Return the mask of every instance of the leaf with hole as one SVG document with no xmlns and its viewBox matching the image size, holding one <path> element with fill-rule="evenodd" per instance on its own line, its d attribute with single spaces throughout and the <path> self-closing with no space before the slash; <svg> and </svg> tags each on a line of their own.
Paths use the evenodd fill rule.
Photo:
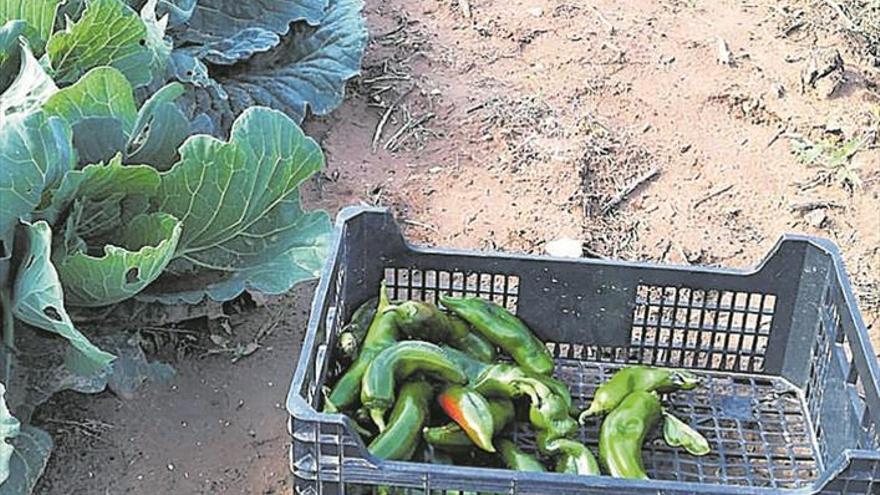
<svg viewBox="0 0 880 495">
<path fill-rule="evenodd" d="M 37 109 L 49 98 L 58 91 L 56 85 L 33 55 L 25 43 L 15 43 L 11 55 L 0 64 L 0 125 L 3 125 L 7 118 L 17 113 L 29 113 Z"/>
<path fill-rule="evenodd" d="M 0 238 L 8 237 L 20 219 L 28 216 L 40 204 L 44 191 L 58 185 L 65 173 L 73 167 L 73 155 L 70 132 L 66 125 L 59 119 L 51 117 L 42 111 L 30 114 L 16 114 L 7 119 L 0 128 L 0 193 L 4 197 L 0 204 Z"/>
<path fill-rule="evenodd" d="M 164 30 L 163 26 L 147 26 L 155 19 L 145 19 L 120 0 L 91 0 L 78 20 L 69 24 L 64 30 L 54 33 L 47 43 L 48 59 L 57 84 L 72 84 L 94 67 L 109 65 L 121 71 L 135 87 L 146 85 L 155 77 L 157 61 L 166 47 L 154 45 L 158 30 Z"/>
<path fill-rule="evenodd" d="M 148 198 L 155 193 L 160 183 L 159 173 L 150 166 L 123 166 L 118 156 L 106 164 L 100 163 L 87 166 L 83 169 L 69 172 L 53 195 L 48 208 L 40 212 L 42 217 L 57 224 L 67 214 L 63 243 L 56 240 L 53 260 L 63 286 L 67 304 L 85 306 L 101 306 L 125 300 L 140 291 L 159 276 L 173 256 L 181 230 L 180 222 L 169 215 L 156 213 L 146 214 Z M 142 201 L 134 200 L 139 196 L 144 197 Z"/>
<path fill-rule="evenodd" d="M 42 429 L 32 426 L 23 426 L 16 437 L 11 442 L 14 450 L 10 459 L 9 470 L 9 477 L 0 487 L 0 495 L 18 495 L 31 493 L 45 469 L 54 444 L 49 434 Z"/>
<path fill-rule="evenodd" d="M 80 250 L 68 252 L 54 260 L 65 291 L 67 303 L 71 305 L 88 306 L 104 306 L 128 299 L 142 290 L 159 276 L 173 256 L 181 230 L 181 223 L 171 215 L 157 213 L 137 215 L 116 234 L 117 243 L 104 245 L 102 255 L 89 253 L 100 248 L 91 248 L 86 240 L 87 251 Z"/>
<path fill-rule="evenodd" d="M 12 313 L 20 320 L 31 325 L 56 334 L 68 340 L 91 366 L 96 371 L 105 367 L 111 363 L 115 356 L 96 347 L 74 327 L 64 307 L 64 294 L 57 272 L 51 262 L 51 253 L 52 233 L 48 224 L 41 221 L 33 224 L 24 224 L 27 238 L 27 248 L 24 254 L 24 260 L 17 273 L 13 288 Z"/>
<path fill-rule="evenodd" d="M 140 110 L 136 121 L 128 139 L 126 150 L 127 161 L 134 163 L 148 163 L 158 170 L 167 170 L 173 164 L 177 157 L 177 150 L 190 133 L 192 126 L 176 104 L 175 100 L 184 93 L 183 85 L 176 83 L 170 83 L 153 94 L 144 104 Z"/>
<path fill-rule="evenodd" d="M 190 124 L 173 102 L 183 93 L 183 87 L 177 83 L 168 84 L 152 95 L 138 112 L 131 84 L 121 72 L 111 67 L 100 67 L 90 71 L 76 83 L 60 90 L 48 99 L 42 107 L 49 113 L 65 120 L 72 127 L 74 144 L 78 152 L 79 163 L 93 163 L 107 160 L 120 152 L 126 152 L 126 162 L 143 160 L 161 170 L 170 166 L 176 156 L 176 150 L 190 132 Z"/>
</svg>

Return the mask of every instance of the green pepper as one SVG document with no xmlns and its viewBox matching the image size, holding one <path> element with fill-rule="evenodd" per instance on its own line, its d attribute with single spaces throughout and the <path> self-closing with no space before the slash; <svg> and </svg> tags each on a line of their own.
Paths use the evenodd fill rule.
<svg viewBox="0 0 880 495">
<path fill-rule="evenodd" d="M 343 327 L 337 340 L 337 345 L 342 355 L 352 360 L 356 359 L 358 354 L 359 348 L 376 314 L 378 303 L 378 298 L 374 297 L 361 304 L 354 312 L 349 322 Z"/>
<path fill-rule="evenodd" d="M 507 439 L 502 439 L 497 442 L 499 451 L 504 464 L 510 469 L 529 472 L 546 472 L 545 466 L 533 456 L 526 453 L 521 450 L 511 441 Z"/>
<path fill-rule="evenodd" d="M 606 414 L 614 409 L 631 393 L 635 391 L 656 391 L 662 393 L 671 392 L 679 390 L 691 390 L 700 384 L 700 378 L 688 371 L 654 367 L 638 366 L 630 366 L 617 372 L 605 383 L 598 388 L 595 393 L 589 408 L 583 411 L 579 417 L 580 424 L 585 424 L 587 418 L 594 415 Z"/>
<path fill-rule="evenodd" d="M 552 377 L 527 372 L 520 367 L 504 363 L 500 363 L 490 366 L 472 361 L 468 362 L 456 356 L 451 356 L 461 364 L 469 366 L 468 371 L 470 383 L 482 393 L 488 396 L 506 396 L 510 397 L 521 395 L 523 391 L 516 388 L 516 383 L 529 382 L 539 383 L 550 390 L 561 398 L 569 411 L 573 411 L 574 406 L 568 386 L 562 382 Z"/>
<path fill-rule="evenodd" d="M 428 417 L 429 405 L 433 392 L 432 386 L 428 383 L 420 380 L 404 384 L 401 388 L 398 399 L 393 409 L 388 427 L 369 444 L 368 449 L 371 454 L 384 459 L 397 460 L 407 460 L 411 458 L 419 444 L 419 436 L 421 429 Z"/>
<path fill-rule="evenodd" d="M 476 359 L 472 356 L 445 344 L 442 348 L 450 358 L 464 370 L 468 378 L 468 383 L 472 384 L 478 381 L 481 375 L 493 366 Z"/>
<path fill-rule="evenodd" d="M 566 408 L 570 413 L 575 414 L 577 410 L 573 403 L 570 390 L 566 384 L 552 377 L 544 375 L 531 375 L 541 382 L 545 386 L 552 390 L 557 396 L 562 399 L 565 404 Z"/>
<path fill-rule="evenodd" d="M 682 447 L 689 453 L 696 456 L 702 456 L 707 454 L 711 451 L 707 439 L 700 433 L 667 411 L 663 411 L 664 425 L 663 432 L 666 443 L 672 447 Z"/>
<path fill-rule="evenodd" d="M 427 443 L 444 450 L 461 451 L 467 450 L 473 447 L 474 443 L 457 423 L 453 422 L 441 426 L 424 428 L 422 434 Z M 514 414 L 514 405 L 509 399 L 501 398 L 489 399 L 489 409 L 494 427 L 493 436 L 497 434 L 513 420 Z"/>
<path fill-rule="evenodd" d="M 475 380 L 470 383 L 473 388 L 487 397 L 507 397 L 511 398 L 523 395 L 531 390 L 522 387 L 530 376 L 520 367 L 515 365 L 504 363 L 499 363 L 494 365 L 484 367 Z M 532 379 L 536 383 L 540 383 L 536 380 Z"/>
<path fill-rule="evenodd" d="M 356 360 L 334 385 L 325 402 L 325 411 L 345 409 L 355 404 L 361 389 L 362 380 L 370 363 L 385 349 L 397 342 L 398 338 L 398 330 L 394 313 L 385 313 L 384 309 L 389 306 L 386 288 L 384 281 L 380 289 L 379 300 L 376 314 L 371 323 L 364 340 L 362 347 Z"/>
<path fill-rule="evenodd" d="M 533 401 L 529 408 L 529 419 L 536 432 L 536 443 L 541 453 L 547 453 L 547 447 L 552 441 L 574 435 L 579 425 L 569 414 L 569 410 L 561 398 L 542 385 L 534 390 L 539 399 L 537 403 Z"/>
<path fill-rule="evenodd" d="M 473 389 L 488 397 L 506 397 L 510 398 L 526 396 L 530 399 L 529 419 L 536 432 L 539 450 L 543 452 L 547 443 L 555 439 L 571 436 L 577 429 L 577 423 L 570 416 L 570 403 L 566 399 L 570 400 L 570 395 L 557 395 L 553 388 L 545 384 L 546 379 L 536 377 L 517 366 L 501 363 L 489 367 L 480 374 L 478 380 L 471 385 Z"/>
<path fill-rule="evenodd" d="M 564 439 L 556 439 L 548 443 L 545 450 L 552 456 L 558 456 L 555 471 L 561 473 L 584 475 L 600 475 L 600 470 L 597 461 L 588 447 L 577 441 L 563 438 Z"/>
<path fill-rule="evenodd" d="M 454 384 L 467 384 L 467 375 L 440 347 L 430 343 L 417 341 L 407 341 L 395 344 L 380 352 L 369 365 L 362 379 L 361 392 L 361 402 L 370 411 L 370 415 L 380 432 L 385 430 L 384 414 L 394 404 L 395 385 L 397 380 L 402 380 L 418 372 L 431 375 L 443 381 Z"/>
<path fill-rule="evenodd" d="M 495 361 L 496 357 L 496 353 L 495 346 L 488 340 L 479 333 L 473 330 L 467 322 L 454 314 L 448 314 L 449 320 L 453 326 L 457 328 L 456 333 L 463 334 L 463 336 L 459 341 L 457 347 L 476 359 L 485 363 L 491 363 Z M 462 330 L 467 331 L 464 334 Z"/>
<path fill-rule="evenodd" d="M 472 332 L 466 323 L 456 316 L 445 313 L 430 302 L 414 301 L 407 301 L 390 307 L 385 310 L 396 312 L 398 324 L 402 332 L 410 338 L 437 343 L 446 343 L 485 362 L 492 362 L 495 357 L 494 347 L 478 334 Z"/>
<path fill-rule="evenodd" d="M 641 451 L 645 437 L 661 417 L 662 409 L 659 399 L 655 392 L 634 391 L 625 398 L 604 420 L 601 425 L 599 439 L 599 457 L 605 469 L 612 477 L 631 479 L 648 479 L 643 463 Z"/>
<path fill-rule="evenodd" d="M 495 452 L 495 447 L 491 444 L 495 428 L 488 401 L 480 393 L 458 385 L 453 385 L 446 388 L 437 398 L 439 405 L 454 422 L 458 424 L 467 435 L 479 448 L 488 452 Z"/>
<path fill-rule="evenodd" d="M 447 295 L 440 295 L 440 301 L 444 306 L 468 322 L 481 334 L 491 342 L 505 351 L 524 369 L 533 373 L 544 375 L 552 374 L 554 363 L 552 356 L 546 347 L 521 320 L 499 305 L 481 298 L 473 297 L 458 298 Z"/>
</svg>

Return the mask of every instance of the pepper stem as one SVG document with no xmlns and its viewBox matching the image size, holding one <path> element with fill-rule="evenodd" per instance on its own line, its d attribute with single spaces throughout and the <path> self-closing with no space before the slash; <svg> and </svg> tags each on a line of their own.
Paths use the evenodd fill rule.
<svg viewBox="0 0 880 495">
<path fill-rule="evenodd" d="M 340 413 L 339 408 L 331 401 L 329 397 L 330 393 L 330 388 L 325 386 L 326 387 L 322 387 L 322 392 L 324 403 L 323 412 L 328 413 Z"/>
<path fill-rule="evenodd" d="M 586 425 L 587 419 L 593 416 L 597 413 L 599 408 L 598 404 L 595 401 L 590 404 L 589 408 L 583 411 L 578 418 L 578 422 L 582 425 Z"/>
<path fill-rule="evenodd" d="M 384 411 L 380 409 L 370 409 L 369 413 L 371 418 L 374 423 L 378 428 L 380 433 L 385 431 L 387 427 L 384 417 Z"/>
<path fill-rule="evenodd" d="M 390 304 L 387 292 L 387 286 L 384 280 L 380 284 L 380 288 L 379 299 L 377 308 L 383 312 L 384 312 L 384 308 L 388 307 Z"/>
<path fill-rule="evenodd" d="M 536 389 L 535 385 L 531 379 L 515 379 L 510 382 L 511 384 L 523 393 L 529 396 L 531 403 L 537 407 L 541 405 L 541 398 Z"/>
<path fill-rule="evenodd" d="M 389 312 L 396 311 L 399 309 L 399 305 L 391 304 L 387 306 L 382 310 L 382 314 L 388 313 Z"/>
</svg>

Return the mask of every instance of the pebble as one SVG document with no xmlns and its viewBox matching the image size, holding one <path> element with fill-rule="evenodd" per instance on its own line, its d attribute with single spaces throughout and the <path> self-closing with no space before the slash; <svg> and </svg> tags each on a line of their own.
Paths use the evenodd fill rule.
<svg viewBox="0 0 880 495">
<path fill-rule="evenodd" d="M 817 229 L 823 226 L 827 219 L 827 212 L 823 209 L 817 209 L 812 211 L 805 215 L 805 218 L 809 225 Z"/>
<path fill-rule="evenodd" d="M 546 243 L 545 250 L 549 256 L 577 258 L 582 257 L 583 253 L 583 243 L 579 240 L 568 238 L 560 238 Z"/>
</svg>

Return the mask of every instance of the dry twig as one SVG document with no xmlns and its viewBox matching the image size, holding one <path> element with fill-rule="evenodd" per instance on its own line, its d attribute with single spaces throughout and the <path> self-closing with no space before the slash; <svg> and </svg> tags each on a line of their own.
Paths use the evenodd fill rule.
<svg viewBox="0 0 880 495">
<path fill-rule="evenodd" d="M 627 184 L 627 185 L 602 207 L 602 213 L 607 214 L 621 203 L 638 188 L 643 184 L 654 178 L 660 174 L 660 171 L 655 165 L 645 173 Z"/>
<path fill-rule="evenodd" d="M 705 202 L 718 196 L 732 189 L 735 185 L 730 184 L 714 191 L 701 198 L 694 202 L 693 207 L 695 209 Z"/>
<path fill-rule="evenodd" d="M 407 95 L 416 87 L 414 85 L 399 95 L 397 99 L 389 106 L 378 123 L 376 128 L 372 142 L 372 152 L 376 152 L 384 128 L 387 122 L 394 110 Z"/>
</svg>

